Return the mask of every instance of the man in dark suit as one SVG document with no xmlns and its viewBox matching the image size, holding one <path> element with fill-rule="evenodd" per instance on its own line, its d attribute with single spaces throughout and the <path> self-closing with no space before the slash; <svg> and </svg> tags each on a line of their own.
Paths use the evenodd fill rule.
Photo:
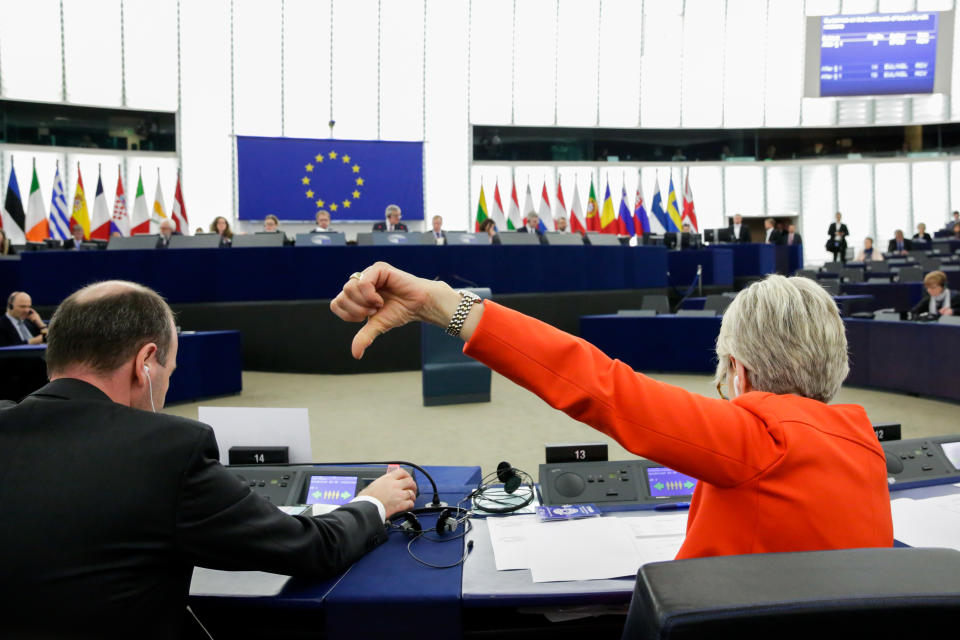
<svg viewBox="0 0 960 640">
<path fill-rule="evenodd" d="M 828 229 L 828 240 L 825 248 L 833 254 L 833 262 L 839 261 L 845 263 L 846 258 L 847 240 L 849 233 L 847 226 L 842 221 L 842 215 L 840 211 L 835 214 L 835 222 L 830 225 Z"/>
<path fill-rule="evenodd" d="M 400 222 L 401 214 L 401 210 L 399 205 L 391 204 L 386 207 L 385 213 L 386 217 L 386 222 L 379 222 L 374 225 L 372 230 L 375 232 L 408 232 L 407 226 Z"/>
<path fill-rule="evenodd" d="M 737 243 L 747 243 L 751 242 L 751 235 L 748 227 L 743 222 L 742 216 L 739 214 L 735 214 L 733 220 L 729 229 L 732 237 L 732 242 Z"/>
<path fill-rule="evenodd" d="M 539 217 L 537 213 L 529 212 L 526 217 L 526 223 L 516 231 L 523 233 L 535 233 L 538 237 L 540 244 L 546 244 L 546 240 L 539 225 Z"/>
<path fill-rule="evenodd" d="M 784 239 L 784 243 L 789 246 L 802 244 L 802 238 L 801 234 L 797 233 L 795 224 L 789 224 L 787 232 Z"/>
<path fill-rule="evenodd" d="M 71 232 L 72 238 L 68 239 L 64 242 L 63 248 L 66 250 L 79 250 L 82 244 L 85 240 L 83 227 L 79 223 L 74 223 L 71 228 Z"/>
<path fill-rule="evenodd" d="M 434 215 L 432 219 L 432 231 L 430 232 L 436 245 L 446 245 L 446 234 L 442 227 L 443 221 L 442 217 L 438 215 Z"/>
<path fill-rule="evenodd" d="M 910 240 L 905 239 L 902 229 L 895 230 L 895 237 L 888 242 L 888 253 L 900 255 L 906 255 L 912 248 L 912 244 Z"/>
<path fill-rule="evenodd" d="M 41 344 L 44 340 L 47 329 L 39 315 L 32 307 L 32 300 L 28 293 L 22 292 L 13 292 L 7 299 L 6 313 L 0 319 L 0 347 L 30 344 Z"/>
<path fill-rule="evenodd" d="M 288 516 L 257 495 L 220 464 L 216 440 L 210 427 L 192 420 L 160 413 L 176 361 L 178 343 L 172 314 L 165 302 L 150 289 L 131 283 L 113 281 L 92 285 L 69 296 L 52 317 L 46 358 L 51 382 L 11 408 L 0 409 L 0 462 L 6 490 L 0 493 L 0 509 L 6 525 L 0 529 L 0 561 L 5 579 L 15 586 L 4 598 L 3 635 L 20 638 L 85 637 L 178 637 L 194 564 L 223 570 L 257 570 L 319 578 L 334 576 L 386 538 L 384 518 L 413 506 L 416 484 L 406 471 L 394 470 L 371 483 L 355 500 L 322 517 Z"/>
<path fill-rule="evenodd" d="M 764 220 L 765 236 L 764 243 L 769 244 L 778 245 L 783 243 L 783 238 L 781 232 L 776 228 L 774 218 L 768 218 Z"/>
</svg>

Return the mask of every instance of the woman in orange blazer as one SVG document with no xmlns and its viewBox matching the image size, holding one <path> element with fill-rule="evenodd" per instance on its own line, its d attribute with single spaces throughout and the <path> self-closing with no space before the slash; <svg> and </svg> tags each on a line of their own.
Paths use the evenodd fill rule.
<svg viewBox="0 0 960 640">
<path fill-rule="evenodd" d="M 884 454 L 862 406 L 829 404 L 848 373 L 846 333 L 834 301 L 815 281 L 773 275 L 741 291 L 724 315 L 717 343 L 717 390 L 725 383 L 732 401 L 705 397 L 649 378 L 608 357 L 587 342 L 488 300 L 480 303 L 440 282 L 420 279 L 380 262 L 351 276 L 330 308 L 345 321 L 366 321 L 353 340 L 352 351 L 357 359 L 380 333 L 418 319 L 451 329 L 467 341 L 463 351 L 541 397 L 552 406 L 614 438 L 630 451 L 700 479 L 691 502 L 686 539 L 677 558 L 735 554 L 892 546 L 893 534 Z"/>
</svg>

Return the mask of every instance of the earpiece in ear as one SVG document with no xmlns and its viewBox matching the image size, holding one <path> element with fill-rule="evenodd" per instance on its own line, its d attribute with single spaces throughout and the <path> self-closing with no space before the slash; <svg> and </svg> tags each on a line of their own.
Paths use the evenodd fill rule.
<svg viewBox="0 0 960 640">
<path fill-rule="evenodd" d="M 450 509 L 443 509 L 438 516 L 436 527 L 436 531 L 438 535 L 450 534 L 455 533 L 459 525 L 459 521 Z"/>
<path fill-rule="evenodd" d="M 735 397 L 739 395 L 740 393 L 740 388 L 739 379 L 738 375 L 735 375 L 733 380 L 734 394 Z"/>
<path fill-rule="evenodd" d="M 504 491 L 509 494 L 513 493 L 522 485 L 522 480 L 515 470 L 509 462 L 504 461 L 498 464 L 497 471 L 497 476 L 498 480 L 504 483 Z"/>
<path fill-rule="evenodd" d="M 406 512 L 402 514 L 403 516 L 403 521 L 398 525 L 398 529 L 408 538 L 415 538 L 422 534 L 423 529 L 417 517 L 412 513 Z"/>
<path fill-rule="evenodd" d="M 149 375 L 149 366 L 145 364 L 143 366 L 144 371 Z"/>
</svg>

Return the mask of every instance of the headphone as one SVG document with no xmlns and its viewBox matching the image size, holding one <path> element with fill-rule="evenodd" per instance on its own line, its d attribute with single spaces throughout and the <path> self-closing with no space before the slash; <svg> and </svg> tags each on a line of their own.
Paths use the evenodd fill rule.
<svg viewBox="0 0 960 640">
<path fill-rule="evenodd" d="M 504 461 L 498 464 L 496 471 L 482 478 L 478 487 L 465 498 L 472 501 L 472 510 L 490 514 L 503 514 L 515 512 L 524 508 L 532 503 L 536 495 L 532 478 L 525 472 L 512 466 L 509 462 Z M 530 488 L 526 496 L 514 495 L 524 483 Z M 498 490 L 491 486 L 494 480 L 502 482 L 504 495 L 500 494 Z"/>
<path fill-rule="evenodd" d="M 151 406 L 151 410 L 156 414 L 156 410 L 153 397 L 152 380 L 149 372 L 150 370 L 148 365 L 144 363 L 143 368 L 145 373 L 148 381 L 149 393 L 150 400 Z"/>
<path fill-rule="evenodd" d="M 14 307 L 14 303 L 16 296 L 22 293 L 18 291 L 14 291 L 8 296 L 7 305 L 7 310 L 12 310 Z"/>
<path fill-rule="evenodd" d="M 468 521 L 470 515 L 468 510 L 458 507 L 424 507 L 419 509 L 415 509 L 397 514 L 390 519 L 388 523 L 393 529 L 402 532 L 408 539 L 415 539 L 427 533 L 434 532 L 438 537 L 449 536 L 457 532 L 461 523 Z M 430 513 L 439 513 L 435 527 L 425 530 L 417 516 Z"/>
</svg>

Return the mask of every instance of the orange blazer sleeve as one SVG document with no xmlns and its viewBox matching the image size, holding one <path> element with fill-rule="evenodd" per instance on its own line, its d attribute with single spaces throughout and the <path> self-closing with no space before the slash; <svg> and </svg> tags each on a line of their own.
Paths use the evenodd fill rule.
<svg viewBox="0 0 960 640">
<path fill-rule="evenodd" d="M 783 434 L 779 424 L 767 425 L 756 415 L 732 402 L 707 398 L 639 374 L 623 362 L 608 357 L 589 343 L 535 319 L 486 300 L 483 315 L 463 352 L 539 396 L 550 405 L 614 438 L 629 451 L 720 487 L 731 487 L 749 480 L 777 461 L 783 453 Z"/>
</svg>

